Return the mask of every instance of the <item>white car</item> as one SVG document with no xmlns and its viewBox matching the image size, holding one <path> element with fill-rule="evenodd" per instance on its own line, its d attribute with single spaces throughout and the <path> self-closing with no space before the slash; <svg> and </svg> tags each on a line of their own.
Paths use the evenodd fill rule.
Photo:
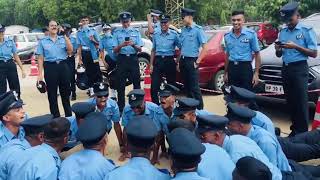
<svg viewBox="0 0 320 180">
<path fill-rule="evenodd" d="M 22 34 L 17 34 L 7 35 L 7 37 L 14 40 L 16 44 L 18 50 L 37 46 L 38 42 L 38 40 L 44 37 L 44 33 L 20 33 Z"/>
</svg>

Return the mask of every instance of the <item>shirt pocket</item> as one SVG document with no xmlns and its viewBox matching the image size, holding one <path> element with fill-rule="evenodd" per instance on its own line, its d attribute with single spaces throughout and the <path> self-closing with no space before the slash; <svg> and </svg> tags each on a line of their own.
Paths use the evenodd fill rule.
<svg viewBox="0 0 320 180">
<path fill-rule="evenodd" d="M 59 42 L 58 44 L 57 42 L 57 47 L 60 49 L 66 49 L 66 44 L 63 42 Z"/>
<path fill-rule="evenodd" d="M 13 48 L 13 44 L 9 43 L 8 43 L 4 46 L 3 47 L 3 53 L 10 53 L 11 54 Z"/>
<path fill-rule="evenodd" d="M 252 39 L 248 37 L 243 37 L 245 38 L 241 38 L 240 41 L 240 51 L 245 52 L 251 51 L 250 44 L 250 43 L 252 40 Z"/>
<path fill-rule="evenodd" d="M 136 45 L 138 42 L 138 35 L 134 34 L 131 34 L 130 37 L 130 41 L 131 39 L 133 43 L 134 42 Z"/>
<path fill-rule="evenodd" d="M 107 112 L 104 112 L 104 115 L 108 118 L 105 120 L 109 121 L 112 121 L 113 112 L 109 111 L 105 111 Z"/>
</svg>

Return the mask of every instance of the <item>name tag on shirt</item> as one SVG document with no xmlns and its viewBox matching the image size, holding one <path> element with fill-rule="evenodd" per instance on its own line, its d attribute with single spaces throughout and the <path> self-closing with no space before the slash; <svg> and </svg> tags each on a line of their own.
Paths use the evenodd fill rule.
<svg viewBox="0 0 320 180">
<path fill-rule="evenodd" d="M 249 43 L 249 39 L 247 38 L 242 39 L 240 42 L 245 43 Z"/>
</svg>

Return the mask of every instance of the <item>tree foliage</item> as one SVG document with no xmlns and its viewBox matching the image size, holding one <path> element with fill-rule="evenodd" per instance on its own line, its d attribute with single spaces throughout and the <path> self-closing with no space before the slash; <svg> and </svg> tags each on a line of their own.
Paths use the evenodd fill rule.
<svg viewBox="0 0 320 180">
<path fill-rule="evenodd" d="M 118 21 L 118 13 L 122 11 L 129 11 L 133 13 L 135 20 L 145 20 L 148 12 L 150 8 L 154 8 L 164 10 L 165 8 L 164 0 L 78 0 L 0 0 L 0 23 L 7 25 L 16 24 L 25 25 L 33 28 L 44 26 L 48 20 L 55 19 L 61 22 L 67 22 L 73 25 L 77 25 L 79 20 L 82 15 L 89 15 L 96 21 L 100 20 L 107 22 L 114 22 Z M 185 7 L 196 9 L 197 11 L 196 19 L 199 24 L 206 24 L 210 20 L 217 24 L 226 24 L 230 22 L 229 18 L 232 10 L 237 9 L 244 9 L 246 12 L 247 19 L 251 21 L 278 21 L 278 14 L 280 7 L 289 0 L 202 0 L 185 0 Z M 302 16 L 308 15 L 317 11 L 320 7 L 320 2 L 312 0 L 300 0 Z"/>
</svg>

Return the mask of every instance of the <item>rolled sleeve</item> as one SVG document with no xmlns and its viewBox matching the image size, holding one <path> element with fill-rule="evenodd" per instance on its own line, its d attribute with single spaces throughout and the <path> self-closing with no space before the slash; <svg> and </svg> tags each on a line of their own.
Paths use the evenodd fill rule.
<svg viewBox="0 0 320 180">
<path fill-rule="evenodd" d="M 310 29 L 307 33 L 306 40 L 307 48 L 313 50 L 317 50 L 317 36 L 314 30 L 312 29 Z"/>
<path fill-rule="evenodd" d="M 253 36 L 253 37 L 250 42 L 250 45 L 253 52 L 259 52 L 260 51 L 259 42 L 257 36 L 257 35 L 254 31 Z"/>
<path fill-rule="evenodd" d="M 12 44 L 12 53 L 15 54 L 17 53 L 17 48 L 15 43 L 13 41 Z"/>
<path fill-rule="evenodd" d="M 180 50 L 181 48 L 181 44 L 179 38 L 179 37 L 177 34 L 175 37 L 175 46 L 179 48 Z"/>
<path fill-rule="evenodd" d="M 94 37 L 97 42 L 100 42 L 100 38 L 97 32 L 95 30 L 94 33 Z"/>
<path fill-rule="evenodd" d="M 206 43 L 207 43 L 207 38 L 203 30 L 201 28 L 198 32 L 198 40 L 201 45 L 202 45 Z"/>
<path fill-rule="evenodd" d="M 118 41 L 117 40 L 117 34 L 115 33 L 112 39 L 112 47 L 115 47 L 119 45 Z"/>
<path fill-rule="evenodd" d="M 156 45 L 155 41 L 156 43 L 155 38 L 156 35 L 155 34 L 152 38 L 152 42 L 153 46 L 152 47 L 155 51 L 156 47 Z"/>
<path fill-rule="evenodd" d="M 41 40 L 38 44 L 36 54 L 38 55 L 42 55 L 43 56 L 44 55 L 44 51 L 43 46 Z"/>
<path fill-rule="evenodd" d="M 81 32 L 78 32 L 76 36 L 76 41 L 78 46 L 83 45 L 81 44 L 81 40 L 80 36 Z"/>
<path fill-rule="evenodd" d="M 113 114 L 111 119 L 112 119 L 113 122 L 119 122 L 120 120 L 120 112 L 117 104 L 116 103 L 112 109 Z"/>
</svg>

